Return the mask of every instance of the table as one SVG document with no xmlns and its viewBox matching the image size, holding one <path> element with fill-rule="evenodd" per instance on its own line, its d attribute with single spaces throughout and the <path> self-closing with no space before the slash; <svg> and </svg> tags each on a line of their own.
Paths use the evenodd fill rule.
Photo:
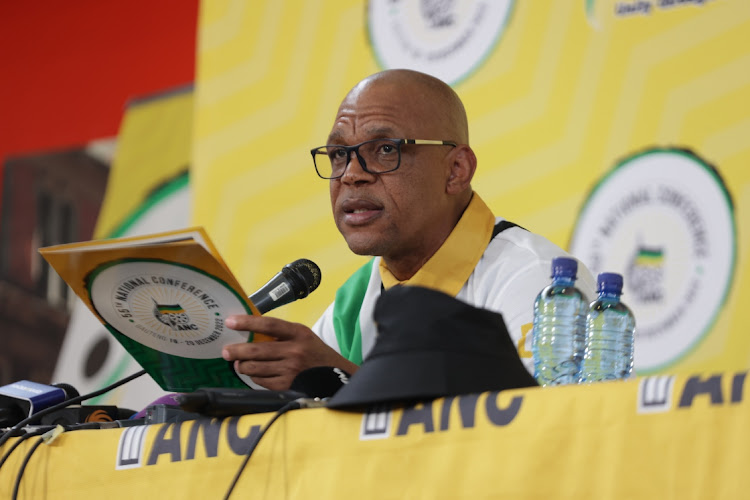
<svg viewBox="0 0 750 500">
<path fill-rule="evenodd" d="M 747 498 L 750 494 L 750 405 L 745 387 L 746 371 L 724 373 L 649 377 L 591 385 L 515 390 L 461 396 L 379 412 L 357 413 L 321 408 L 296 410 L 280 416 L 262 439 L 239 480 L 232 498 L 352 498 L 356 499 L 421 498 L 558 498 L 660 498 Z M 172 424 L 68 432 L 37 449 L 24 473 L 19 498 L 93 498 L 111 500 L 122 498 L 222 498 L 256 432 L 273 417 L 267 413 L 216 420 L 205 419 Z M 0 498 L 9 498 L 21 460 L 34 443 L 34 438 L 20 445 L 0 472 Z"/>
</svg>

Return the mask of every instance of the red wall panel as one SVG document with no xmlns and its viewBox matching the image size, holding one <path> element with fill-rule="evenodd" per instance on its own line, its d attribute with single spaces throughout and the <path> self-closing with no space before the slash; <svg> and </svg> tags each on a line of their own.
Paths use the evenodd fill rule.
<svg viewBox="0 0 750 500">
<path fill-rule="evenodd" d="M 34 3 L 0 1 L 0 164 L 9 156 L 32 151 L 57 149 L 84 144 L 93 139 L 116 135 L 124 105 L 129 98 L 193 82 L 194 76 L 198 0 L 79 0 L 75 2 L 38 0 Z"/>
</svg>

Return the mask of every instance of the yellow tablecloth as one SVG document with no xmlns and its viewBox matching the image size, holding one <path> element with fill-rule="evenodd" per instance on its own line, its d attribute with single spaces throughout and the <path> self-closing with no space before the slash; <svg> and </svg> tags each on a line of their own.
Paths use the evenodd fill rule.
<svg viewBox="0 0 750 500">
<path fill-rule="evenodd" d="M 264 436 L 244 471 L 232 498 L 376 498 L 516 498 L 639 498 L 747 498 L 750 494 L 750 407 L 745 386 L 746 372 L 639 378 L 631 381 L 509 391 L 440 399 L 428 404 L 370 414 L 343 412 L 323 408 L 296 410 L 281 416 Z M 253 436 L 273 415 L 258 414 L 220 420 L 205 420 L 108 430 L 84 430 L 65 433 L 49 444 L 42 444 L 31 458 L 19 487 L 19 498 L 101 498 L 223 498 Z M 35 439 L 21 444 L 0 471 L 0 498 L 10 498 L 20 464 Z"/>
</svg>

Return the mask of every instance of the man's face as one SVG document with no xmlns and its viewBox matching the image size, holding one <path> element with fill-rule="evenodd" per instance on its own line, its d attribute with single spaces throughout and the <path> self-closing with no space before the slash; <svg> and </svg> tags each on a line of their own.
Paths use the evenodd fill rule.
<svg viewBox="0 0 750 500">
<path fill-rule="evenodd" d="M 409 259 L 426 253 L 429 257 L 443 242 L 446 225 L 453 227 L 445 187 L 450 172 L 451 148 L 442 146 L 403 145 L 401 149 L 401 165 L 396 171 L 377 175 L 365 172 L 353 154 L 343 177 L 329 181 L 333 214 L 337 227 L 354 253 L 362 255 L 382 255 L 388 260 Z M 410 92 L 408 87 L 376 83 L 362 90 L 355 90 L 342 102 L 327 144 L 353 145 L 376 138 L 396 138 L 450 140 L 440 126 L 437 112 L 424 93 Z"/>
</svg>

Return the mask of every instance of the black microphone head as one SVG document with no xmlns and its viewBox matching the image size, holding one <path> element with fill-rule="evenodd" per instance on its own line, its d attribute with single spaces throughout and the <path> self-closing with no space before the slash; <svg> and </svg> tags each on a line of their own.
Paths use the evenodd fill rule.
<svg viewBox="0 0 750 500">
<path fill-rule="evenodd" d="M 313 262 L 307 259 L 299 259 L 283 267 L 282 271 L 289 279 L 292 285 L 292 290 L 296 298 L 303 298 L 313 291 L 319 286 L 321 279 L 321 272 L 319 266 Z"/>
<path fill-rule="evenodd" d="M 320 366 L 307 369 L 299 373 L 294 379 L 290 386 L 290 390 L 300 392 L 312 398 L 326 398 L 331 397 L 344 385 L 349 382 L 350 374 L 341 369 L 328 366 Z"/>
<path fill-rule="evenodd" d="M 65 401 L 80 396 L 79 392 L 72 385 L 65 383 L 56 383 L 51 385 L 55 387 L 62 388 L 65 393 Z"/>
</svg>

